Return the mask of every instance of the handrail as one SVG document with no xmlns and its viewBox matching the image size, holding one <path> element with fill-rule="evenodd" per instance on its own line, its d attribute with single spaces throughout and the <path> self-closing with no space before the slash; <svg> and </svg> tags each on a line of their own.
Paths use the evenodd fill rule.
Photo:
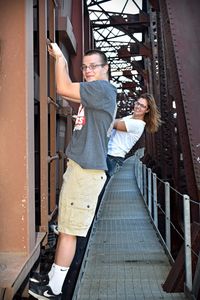
<svg viewBox="0 0 200 300">
<path fill-rule="evenodd" d="M 169 185 L 169 183 L 159 179 L 155 173 L 153 173 L 151 169 L 146 167 L 140 160 L 140 155 L 136 151 L 135 155 L 136 159 L 135 166 L 135 174 L 137 183 L 145 204 L 148 209 L 151 218 L 153 222 L 154 226 L 157 231 L 170 258 L 173 262 L 173 258 L 171 252 L 171 229 L 174 228 L 183 240 L 184 244 L 185 254 L 185 286 L 188 291 L 192 293 L 192 253 L 196 255 L 200 260 L 199 254 L 194 252 L 191 245 L 191 235 L 190 212 L 190 202 L 200 205 L 200 203 L 196 201 L 191 199 L 188 195 L 182 194 Z M 172 222 L 170 214 L 170 191 L 171 189 L 181 196 L 183 200 L 183 204 L 184 232 L 184 237 Z M 157 183 L 158 180 L 164 185 L 165 211 L 161 208 L 161 206 L 158 201 L 157 196 Z M 163 239 L 158 227 L 158 208 L 165 216 L 165 239 Z"/>
</svg>

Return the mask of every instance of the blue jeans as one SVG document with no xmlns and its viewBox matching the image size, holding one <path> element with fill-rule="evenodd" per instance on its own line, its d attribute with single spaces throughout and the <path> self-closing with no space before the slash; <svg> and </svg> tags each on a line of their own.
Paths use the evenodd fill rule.
<svg viewBox="0 0 200 300">
<path fill-rule="evenodd" d="M 119 171 L 119 170 L 123 164 L 124 158 L 122 157 L 116 157 L 109 155 L 107 155 L 107 164 L 108 170 L 106 172 L 107 176 L 110 177 L 115 174 L 115 173 Z"/>
</svg>

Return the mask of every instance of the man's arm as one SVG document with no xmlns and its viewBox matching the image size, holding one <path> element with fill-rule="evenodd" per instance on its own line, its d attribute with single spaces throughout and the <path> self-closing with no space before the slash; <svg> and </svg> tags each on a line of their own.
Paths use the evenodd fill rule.
<svg viewBox="0 0 200 300">
<path fill-rule="evenodd" d="M 56 61 L 55 64 L 55 73 L 56 85 L 57 93 L 62 96 L 70 99 L 70 101 L 76 102 L 80 103 L 80 83 L 73 83 L 70 78 L 69 75 L 68 64 L 62 52 L 56 43 L 51 43 L 48 47 L 49 54 L 54 57 Z"/>
<path fill-rule="evenodd" d="M 114 123 L 113 128 L 120 131 L 124 131 L 127 132 L 127 129 L 124 121 L 122 120 L 124 119 L 115 119 Z"/>
<path fill-rule="evenodd" d="M 64 99 L 66 101 L 78 102 L 77 99 L 67 97 L 63 96 L 62 95 L 62 99 Z M 80 101 L 79 100 L 79 102 L 80 102 Z"/>
</svg>

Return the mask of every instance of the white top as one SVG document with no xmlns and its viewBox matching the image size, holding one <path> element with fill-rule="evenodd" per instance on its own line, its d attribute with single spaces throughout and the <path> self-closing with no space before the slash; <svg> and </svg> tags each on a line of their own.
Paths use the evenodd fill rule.
<svg viewBox="0 0 200 300">
<path fill-rule="evenodd" d="M 143 120 L 137 119 L 133 119 L 131 115 L 123 118 L 127 131 L 121 131 L 114 129 L 113 129 L 109 140 L 108 147 L 108 154 L 112 156 L 125 157 L 125 156 L 131 149 L 139 139 L 141 136 L 144 130 L 146 124 Z"/>
</svg>

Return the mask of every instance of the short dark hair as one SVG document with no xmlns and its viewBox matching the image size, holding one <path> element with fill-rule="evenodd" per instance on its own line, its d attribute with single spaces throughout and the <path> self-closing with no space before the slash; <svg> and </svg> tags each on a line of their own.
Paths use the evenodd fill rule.
<svg viewBox="0 0 200 300">
<path fill-rule="evenodd" d="M 85 56 L 89 56 L 94 54 L 98 54 L 101 58 L 102 60 L 102 64 L 103 64 L 107 65 L 108 63 L 108 61 L 106 55 L 101 50 L 97 49 L 89 49 L 91 50 L 87 50 L 84 55 Z"/>
</svg>

